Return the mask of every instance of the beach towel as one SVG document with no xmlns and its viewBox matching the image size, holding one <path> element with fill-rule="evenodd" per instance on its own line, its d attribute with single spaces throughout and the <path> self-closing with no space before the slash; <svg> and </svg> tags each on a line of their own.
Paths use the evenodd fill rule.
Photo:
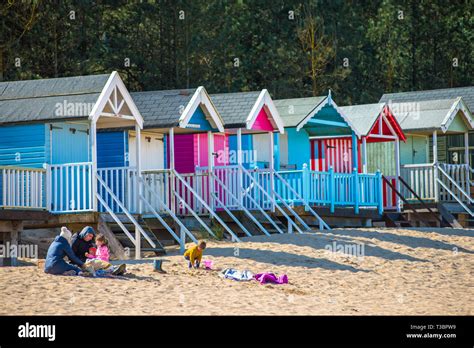
<svg viewBox="0 0 474 348">
<path fill-rule="evenodd" d="M 253 277 L 262 284 L 270 283 L 277 284 L 287 284 L 288 282 L 288 278 L 286 274 L 279 276 L 274 275 L 276 274 L 270 273 L 260 273 L 262 274 L 257 274 Z"/>
<path fill-rule="evenodd" d="M 230 279 L 240 281 L 248 281 L 253 280 L 254 275 L 251 271 L 247 270 L 240 271 L 232 268 L 228 268 L 223 270 L 220 274 L 222 278 Z"/>
</svg>

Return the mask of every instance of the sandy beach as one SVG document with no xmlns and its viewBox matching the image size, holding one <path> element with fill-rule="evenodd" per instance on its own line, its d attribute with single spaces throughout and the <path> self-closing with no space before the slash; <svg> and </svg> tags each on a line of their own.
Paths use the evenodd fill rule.
<svg viewBox="0 0 474 348">
<path fill-rule="evenodd" d="M 171 249 L 163 264 L 166 274 L 154 273 L 150 263 L 128 265 L 129 274 L 122 279 L 90 278 L 46 275 L 32 260 L 25 260 L 22 267 L 0 267 L 0 315 L 187 315 L 191 314 L 208 315 L 426 315 L 474 315 L 474 230 L 431 229 L 399 229 L 373 228 L 368 229 L 338 229 L 308 234 L 277 235 L 247 238 L 243 243 L 209 242 L 203 259 L 214 259 L 216 270 L 188 270 L 181 255 Z M 262 285 L 256 281 L 240 282 L 218 277 L 219 270 L 229 267 L 256 272 L 268 272 L 288 275 L 289 285 Z M 357 246 L 358 255 L 347 254 L 351 246 Z M 328 251 L 345 249 L 346 253 Z"/>
</svg>

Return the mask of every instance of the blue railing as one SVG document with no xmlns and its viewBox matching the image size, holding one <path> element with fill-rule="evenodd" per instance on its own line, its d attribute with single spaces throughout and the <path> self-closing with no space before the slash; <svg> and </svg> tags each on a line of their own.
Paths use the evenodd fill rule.
<svg viewBox="0 0 474 348">
<path fill-rule="evenodd" d="M 333 213 L 336 206 L 347 206 L 354 207 L 357 214 L 360 207 L 374 207 L 378 209 L 379 213 L 383 213 L 382 178 L 380 172 L 365 174 L 358 173 L 355 169 L 350 173 L 337 173 L 331 168 L 326 172 L 309 170 L 305 164 L 303 170 L 280 171 L 278 172 L 297 192 L 306 202 L 316 205 L 328 205 Z M 296 195 L 275 179 L 275 190 L 284 199 L 296 204 L 301 203 L 296 199 Z"/>
</svg>

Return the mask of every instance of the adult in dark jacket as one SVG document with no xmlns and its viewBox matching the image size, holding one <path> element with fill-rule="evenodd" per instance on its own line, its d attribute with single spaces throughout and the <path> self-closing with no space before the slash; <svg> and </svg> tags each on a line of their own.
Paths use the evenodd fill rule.
<svg viewBox="0 0 474 348">
<path fill-rule="evenodd" d="M 93 239 L 95 235 L 95 232 L 93 228 L 89 226 L 85 226 L 80 233 L 76 234 L 72 237 L 72 249 L 75 255 L 83 262 L 85 262 L 87 258 L 85 253 L 89 253 L 89 249 L 94 246 Z"/>
<path fill-rule="evenodd" d="M 59 236 L 56 237 L 50 246 L 47 253 L 45 264 L 45 272 L 51 274 L 63 274 L 66 272 L 74 271 L 76 275 L 82 270 L 78 267 L 82 267 L 84 263 L 79 259 L 75 255 L 70 245 L 72 234 L 67 228 L 63 227 Z M 71 262 L 77 265 L 77 266 L 68 263 L 63 259 L 67 256 Z"/>
</svg>

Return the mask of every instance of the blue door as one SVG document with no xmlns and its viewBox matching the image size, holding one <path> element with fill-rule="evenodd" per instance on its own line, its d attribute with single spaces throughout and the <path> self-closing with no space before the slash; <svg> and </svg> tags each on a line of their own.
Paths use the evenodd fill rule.
<svg viewBox="0 0 474 348">
<path fill-rule="evenodd" d="M 90 161 L 89 138 L 89 124 L 59 123 L 50 124 L 50 155 L 52 186 L 52 198 L 51 196 L 52 210 L 55 212 L 76 212 L 90 210 L 92 206 L 90 191 L 91 189 L 91 168 L 89 164 L 79 164 Z"/>
</svg>

